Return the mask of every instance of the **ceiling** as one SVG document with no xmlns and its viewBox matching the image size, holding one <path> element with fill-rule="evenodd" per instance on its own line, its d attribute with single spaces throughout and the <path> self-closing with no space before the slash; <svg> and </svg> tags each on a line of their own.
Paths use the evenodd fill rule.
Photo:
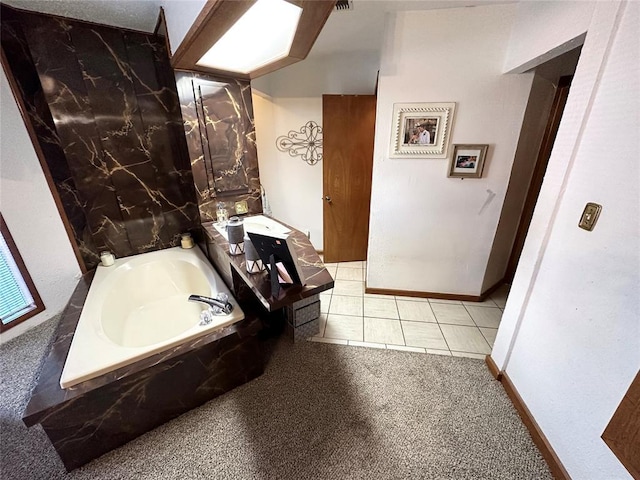
<svg viewBox="0 0 640 480">
<path fill-rule="evenodd" d="M 381 47 L 385 16 L 389 12 L 405 10 L 423 10 L 468 7 L 491 4 L 506 3 L 513 3 L 513 0 L 351 0 L 352 8 L 348 10 L 335 10 L 329 18 L 308 57 L 327 55 L 338 52 L 379 51 Z M 160 6 L 170 1 L 187 2 L 191 0 L 1 0 L 2 2 L 19 8 L 131 29 L 150 32 L 154 30 L 157 20 Z"/>
<path fill-rule="evenodd" d="M 18 8 L 67 17 L 125 28 L 150 32 L 154 30 L 157 21 L 160 5 L 169 0 L 0 0 L 6 4 Z"/>
</svg>

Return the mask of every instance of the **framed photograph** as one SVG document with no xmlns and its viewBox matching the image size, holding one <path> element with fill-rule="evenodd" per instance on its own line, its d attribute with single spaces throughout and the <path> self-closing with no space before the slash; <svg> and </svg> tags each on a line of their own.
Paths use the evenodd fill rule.
<svg viewBox="0 0 640 480">
<path fill-rule="evenodd" d="M 478 178 L 482 177 L 485 159 L 488 147 L 488 145 L 465 145 L 455 144 L 453 147 L 453 154 L 451 159 L 448 173 L 448 177 L 471 178 Z"/>
<path fill-rule="evenodd" d="M 394 106 L 390 158 L 447 158 L 449 138 L 456 103 L 399 103 Z"/>
</svg>

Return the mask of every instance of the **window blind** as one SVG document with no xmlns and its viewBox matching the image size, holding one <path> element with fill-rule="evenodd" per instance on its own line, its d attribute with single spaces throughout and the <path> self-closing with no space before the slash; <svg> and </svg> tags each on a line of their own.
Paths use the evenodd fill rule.
<svg viewBox="0 0 640 480">
<path fill-rule="evenodd" d="M 27 287 L 13 258 L 3 235 L 0 232 L 0 321 L 5 325 L 21 316 L 36 307 L 35 303 Z"/>
</svg>

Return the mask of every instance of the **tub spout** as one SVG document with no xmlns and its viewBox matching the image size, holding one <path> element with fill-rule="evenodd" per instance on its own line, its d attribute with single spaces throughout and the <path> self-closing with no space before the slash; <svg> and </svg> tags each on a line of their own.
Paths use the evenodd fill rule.
<svg viewBox="0 0 640 480">
<path fill-rule="evenodd" d="M 233 305 L 228 301 L 228 297 L 224 294 L 219 294 L 219 297 L 224 297 L 219 299 L 198 295 L 190 295 L 188 299 L 189 301 L 193 301 L 200 302 L 207 304 L 214 310 L 220 310 L 226 314 L 230 314 L 233 310 Z"/>
</svg>

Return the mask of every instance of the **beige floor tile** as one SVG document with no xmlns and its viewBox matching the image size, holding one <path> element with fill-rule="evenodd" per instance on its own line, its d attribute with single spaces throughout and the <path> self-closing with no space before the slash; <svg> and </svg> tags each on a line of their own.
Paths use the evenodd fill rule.
<svg viewBox="0 0 640 480">
<path fill-rule="evenodd" d="M 486 356 L 487 355 L 467 352 L 462 352 L 452 351 L 451 353 L 453 357 L 458 357 L 471 358 L 481 360 L 485 360 Z"/>
<path fill-rule="evenodd" d="M 449 348 L 453 352 L 455 351 L 482 354 L 491 354 L 491 348 L 479 329 L 475 327 L 456 325 L 440 324 L 443 333 Z"/>
<path fill-rule="evenodd" d="M 331 267 L 326 267 L 327 270 L 333 279 L 335 280 L 337 275 L 337 267 L 335 266 Z"/>
<path fill-rule="evenodd" d="M 386 349 L 386 345 L 384 344 L 368 342 L 364 342 L 349 340 L 348 342 L 349 346 L 353 346 L 364 347 L 382 349 Z"/>
<path fill-rule="evenodd" d="M 318 337 L 322 337 L 324 336 L 324 332 L 326 327 L 327 315 L 326 313 L 321 313 L 319 319 L 319 333 L 314 336 Z"/>
<path fill-rule="evenodd" d="M 448 350 L 427 349 L 426 349 L 426 353 L 431 354 L 433 354 L 445 356 L 450 356 L 452 355 L 450 351 Z"/>
<path fill-rule="evenodd" d="M 364 316 L 370 317 L 383 318 L 399 319 L 398 309 L 394 298 L 386 299 L 388 298 L 378 298 L 364 297 Z"/>
<path fill-rule="evenodd" d="M 425 322 L 437 322 L 429 302 L 421 302 L 402 300 L 396 300 L 399 313 L 400 319 Z"/>
<path fill-rule="evenodd" d="M 487 341 L 492 348 L 493 348 L 497 334 L 498 330 L 493 328 L 479 327 L 480 330 Z"/>
<path fill-rule="evenodd" d="M 331 294 L 320 294 L 320 312 L 323 313 L 328 313 L 329 311 L 330 304 L 331 298 Z"/>
<path fill-rule="evenodd" d="M 354 268 L 360 268 L 360 269 L 364 268 L 364 262 L 362 261 L 353 261 L 351 262 L 340 262 L 338 265 L 341 267 Z"/>
<path fill-rule="evenodd" d="M 431 307 L 438 323 L 445 324 L 464 325 L 475 326 L 474 322 L 464 306 L 460 305 L 444 304 L 438 304 L 432 303 Z"/>
<path fill-rule="evenodd" d="M 439 299 L 430 298 L 428 299 L 430 303 L 447 304 L 455 304 L 460 305 L 463 303 L 462 302 L 457 300 L 453 300 Z"/>
<path fill-rule="evenodd" d="M 330 306 L 329 314 L 347 315 L 354 316 L 363 316 L 363 301 L 362 297 L 354 297 L 333 295 Z"/>
<path fill-rule="evenodd" d="M 336 263 L 324 263 L 324 266 L 327 268 L 337 268 L 338 264 Z"/>
<path fill-rule="evenodd" d="M 340 265 L 339 264 L 335 278 L 337 280 L 363 281 L 364 281 L 364 276 L 363 269 L 359 268 L 355 268 L 347 267 Z"/>
<path fill-rule="evenodd" d="M 498 288 L 494 293 L 490 295 L 490 299 L 495 302 L 497 306 L 501 308 L 505 308 L 506 303 L 507 299 L 511 286 L 506 284 Z"/>
<path fill-rule="evenodd" d="M 463 305 L 474 306 L 493 307 L 497 306 L 495 302 L 490 298 L 488 298 L 481 302 L 476 302 L 462 301 Z"/>
<path fill-rule="evenodd" d="M 425 353 L 425 349 L 424 348 L 416 347 L 412 347 L 397 345 L 391 345 L 387 344 L 387 349 L 394 350 L 411 352 L 420 353 Z"/>
<path fill-rule="evenodd" d="M 401 321 L 402 326 L 405 339 L 405 344 L 408 346 L 424 347 L 430 349 L 446 350 L 448 347 L 438 325 L 439 324 L 421 322 L 405 321 Z"/>
<path fill-rule="evenodd" d="M 405 343 L 401 325 L 399 320 L 379 318 L 374 318 L 364 317 L 364 341 L 369 342 L 400 345 L 404 345 Z"/>
<path fill-rule="evenodd" d="M 504 298 L 496 297 L 492 297 L 492 299 L 497 306 L 502 309 L 504 309 L 506 306 L 506 297 Z"/>
<path fill-rule="evenodd" d="M 346 340 L 350 340 L 363 341 L 363 318 L 354 316 L 336 315 L 330 314 L 327 318 L 326 329 L 325 327 L 324 338 L 330 338 Z"/>
<path fill-rule="evenodd" d="M 491 308 L 487 307 L 467 306 L 465 307 L 478 327 L 498 328 L 502 316 L 502 312 L 498 307 Z"/>
<path fill-rule="evenodd" d="M 334 284 L 333 293 L 334 295 L 338 295 L 355 296 L 362 297 L 364 294 L 364 282 L 358 281 L 339 280 L 335 280 Z"/>
<path fill-rule="evenodd" d="M 403 296 L 395 296 L 396 300 L 412 301 L 417 302 L 429 302 L 428 298 L 417 297 Z"/>
</svg>

